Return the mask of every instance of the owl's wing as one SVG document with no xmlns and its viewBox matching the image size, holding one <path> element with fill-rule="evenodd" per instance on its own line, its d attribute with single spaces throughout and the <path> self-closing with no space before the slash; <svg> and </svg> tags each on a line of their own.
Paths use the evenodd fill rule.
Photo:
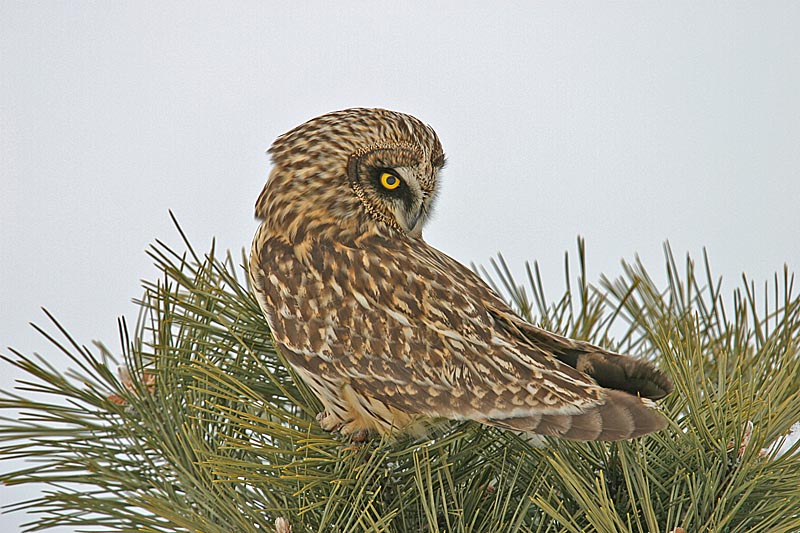
<svg viewBox="0 0 800 533">
<path fill-rule="evenodd" d="M 587 342 L 570 339 L 539 328 L 524 320 L 511 310 L 504 301 L 491 290 L 479 276 L 448 256 L 434 249 L 434 253 L 438 254 L 438 261 L 448 265 L 452 271 L 457 271 L 473 285 L 484 287 L 490 294 L 483 299 L 497 324 L 508 332 L 511 336 L 532 347 L 589 376 L 603 388 L 618 390 L 653 400 L 663 398 L 673 390 L 673 385 L 669 379 L 649 362 L 626 355 L 614 353 Z"/>
<path fill-rule="evenodd" d="M 363 240 L 359 249 L 333 243 L 300 249 L 278 241 L 269 243 L 272 282 L 274 316 L 270 320 L 276 340 L 303 360 L 301 364 L 326 380 L 347 382 L 358 394 L 371 397 L 406 413 L 460 419 L 472 419 L 509 428 L 579 439 L 632 437 L 664 426 L 660 415 L 651 412 L 648 402 L 626 392 L 605 390 L 593 378 L 570 365 L 570 355 L 558 356 L 544 339 L 561 339 L 534 328 L 517 317 L 484 282 L 467 268 L 420 241 L 380 241 L 377 237 Z M 640 425 L 629 421 L 644 420 Z"/>
</svg>

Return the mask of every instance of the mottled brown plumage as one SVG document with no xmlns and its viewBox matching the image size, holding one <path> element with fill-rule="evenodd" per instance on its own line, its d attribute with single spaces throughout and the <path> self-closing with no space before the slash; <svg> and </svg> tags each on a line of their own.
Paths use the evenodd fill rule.
<svg viewBox="0 0 800 533">
<path fill-rule="evenodd" d="M 323 428 L 353 435 L 368 432 L 392 433 L 432 418 L 470 419 L 505 428 L 579 440 L 610 440 L 631 438 L 664 428 L 666 421 L 651 402 L 671 392 L 671 382 L 648 363 L 544 331 L 522 320 L 474 272 L 424 242 L 421 231 L 437 193 L 437 173 L 445 162 L 441 145 L 433 129 L 409 115 L 378 109 L 351 109 L 320 116 L 279 137 L 270 150 L 275 167 L 256 205 L 256 215 L 263 220 L 253 242 L 249 268 L 253 288 L 281 352 L 325 405 L 319 420 Z"/>
</svg>

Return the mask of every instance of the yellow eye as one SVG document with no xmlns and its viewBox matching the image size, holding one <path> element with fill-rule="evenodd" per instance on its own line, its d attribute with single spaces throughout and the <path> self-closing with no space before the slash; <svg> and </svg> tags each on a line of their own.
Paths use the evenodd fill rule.
<svg viewBox="0 0 800 533">
<path fill-rule="evenodd" d="M 383 187 L 389 190 L 393 190 L 400 186 L 401 182 L 399 178 L 393 174 L 388 172 L 383 172 L 380 177 L 380 181 Z"/>
</svg>

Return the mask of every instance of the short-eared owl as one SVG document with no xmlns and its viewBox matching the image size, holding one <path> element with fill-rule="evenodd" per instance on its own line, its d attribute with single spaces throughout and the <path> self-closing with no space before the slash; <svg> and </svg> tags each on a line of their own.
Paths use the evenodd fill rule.
<svg viewBox="0 0 800 533">
<path fill-rule="evenodd" d="M 651 400 L 663 397 L 673 389 L 670 380 L 646 362 L 542 330 L 521 319 L 490 287 L 469 269 L 426 243 L 421 233 L 437 194 L 437 174 L 445 162 L 442 147 L 434 130 L 412 116 L 386 110 L 357 108 L 330 113 L 309 121 L 279 137 L 270 149 L 274 168 L 256 204 L 256 215 L 263 221 L 255 236 L 250 259 L 250 274 L 253 287 L 280 351 L 322 402 L 325 411 L 318 417 L 322 428 L 356 436 L 369 432 L 389 433 L 428 418 L 468 419 L 504 428 L 578 440 L 611 440 L 632 438 L 664 428 L 666 422 Z"/>
</svg>

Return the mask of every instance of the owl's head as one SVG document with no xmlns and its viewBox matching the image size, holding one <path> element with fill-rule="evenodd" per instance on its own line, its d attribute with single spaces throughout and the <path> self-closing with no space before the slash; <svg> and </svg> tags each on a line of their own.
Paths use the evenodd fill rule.
<svg viewBox="0 0 800 533">
<path fill-rule="evenodd" d="M 315 118 L 279 137 L 269 150 L 275 167 L 256 205 L 256 216 L 284 229 L 291 241 L 315 231 L 350 231 L 354 237 L 371 229 L 386 232 L 398 231 L 413 237 L 420 236 L 423 225 L 431 213 L 437 190 L 437 174 L 444 164 L 444 156 L 440 142 L 434 130 L 412 116 L 382 109 L 355 108 L 331 113 Z"/>
</svg>

